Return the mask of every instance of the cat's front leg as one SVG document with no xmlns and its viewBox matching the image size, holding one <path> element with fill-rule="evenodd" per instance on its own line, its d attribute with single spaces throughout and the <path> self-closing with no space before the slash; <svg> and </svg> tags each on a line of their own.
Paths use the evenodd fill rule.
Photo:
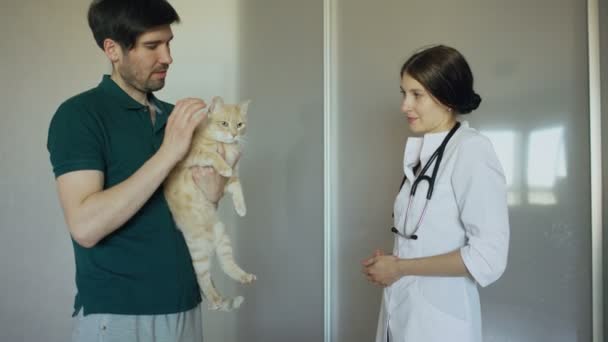
<svg viewBox="0 0 608 342">
<path fill-rule="evenodd" d="M 232 195 L 234 208 L 238 215 L 242 217 L 246 215 L 246 207 L 243 193 L 241 184 L 239 178 L 233 175 L 228 181 L 224 190 Z"/>
<path fill-rule="evenodd" d="M 190 168 L 191 167 L 200 166 L 204 167 L 207 166 L 211 166 L 216 169 L 218 173 L 225 177 L 230 177 L 233 175 L 233 171 L 231 167 L 226 162 L 218 153 L 214 152 L 199 151 L 199 152 L 194 154 L 190 156 L 186 162 L 186 167 Z"/>
</svg>

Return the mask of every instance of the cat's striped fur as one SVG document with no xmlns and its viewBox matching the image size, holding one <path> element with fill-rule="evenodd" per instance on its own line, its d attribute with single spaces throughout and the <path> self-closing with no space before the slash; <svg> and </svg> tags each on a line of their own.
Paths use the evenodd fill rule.
<svg viewBox="0 0 608 342">
<path fill-rule="evenodd" d="M 233 279 L 242 283 L 251 283 L 256 279 L 255 275 L 244 272 L 235 262 L 230 241 L 225 229 L 216 212 L 218 202 L 225 191 L 231 194 L 236 212 L 242 217 L 247 213 L 240 181 L 237 174 L 237 165 L 241 150 L 239 139 L 246 131 L 248 101 L 238 105 L 224 104 L 222 98 L 216 97 L 212 102 L 207 119 L 198 127 L 194 133 L 189 153 L 171 172 L 164 184 L 164 193 L 178 228 L 182 231 L 189 249 L 200 287 L 210 309 L 228 311 L 239 307 L 243 300 L 241 296 L 228 299 L 223 298 L 214 286 L 210 273 L 211 257 L 215 253 L 224 272 Z M 212 166 L 216 173 L 202 175 L 202 166 Z"/>
</svg>

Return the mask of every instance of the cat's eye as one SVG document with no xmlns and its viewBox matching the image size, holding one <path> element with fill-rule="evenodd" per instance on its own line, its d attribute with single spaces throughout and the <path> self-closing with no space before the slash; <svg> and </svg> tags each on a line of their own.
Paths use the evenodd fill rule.
<svg viewBox="0 0 608 342">
<path fill-rule="evenodd" d="M 242 123 L 238 123 L 237 126 L 237 128 L 240 128 L 244 126 L 244 124 Z"/>
<path fill-rule="evenodd" d="M 224 127 L 228 127 L 229 126 L 228 122 L 224 121 L 220 122 L 220 124 Z"/>
</svg>

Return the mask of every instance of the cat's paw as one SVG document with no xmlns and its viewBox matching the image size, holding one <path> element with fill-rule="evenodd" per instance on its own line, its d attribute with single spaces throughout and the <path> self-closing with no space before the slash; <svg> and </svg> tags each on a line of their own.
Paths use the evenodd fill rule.
<svg viewBox="0 0 608 342">
<path fill-rule="evenodd" d="M 244 217 L 246 214 L 247 210 L 245 205 L 243 201 L 235 201 L 235 210 L 239 216 Z"/>
<path fill-rule="evenodd" d="M 239 280 L 241 284 L 250 284 L 254 282 L 258 278 L 253 274 L 246 274 L 242 276 L 241 276 Z"/>
<path fill-rule="evenodd" d="M 225 168 L 217 171 L 223 176 L 227 178 L 230 178 L 233 174 L 233 169 L 231 168 Z"/>
<path fill-rule="evenodd" d="M 244 298 L 242 296 L 238 296 L 234 298 L 233 297 L 232 304 L 232 308 L 234 309 L 239 308 L 244 301 Z"/>
<path fill-rule="evenodd" d="M 244 302 L 244 298 L 242 296 L 238 296 L 234 298 L 229 300 L 224 300 L 219 306 L 216 310 L 227 312 L 229 312 L 240 307 L 240 305 Z"/>
<path fill-rule="evenodd" d="M 221 304 L 223 304 L 222 301 L 214 302 L 209 301 L 207 306 L 208 308 L 208 310 L 215 311 L 221 310 L 224 305 Z"/>
</svg>

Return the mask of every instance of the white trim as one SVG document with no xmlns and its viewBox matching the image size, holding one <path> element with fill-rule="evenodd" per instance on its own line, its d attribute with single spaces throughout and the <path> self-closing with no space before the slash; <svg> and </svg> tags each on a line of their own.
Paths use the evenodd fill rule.
<svg viewBox="0 0 608 342">
<path fill-rule="evenodd" d="M 335 30 L 334 23 L 334 1 L 330 0 L 323 0 L 323 31 L 324 35 L 323 44 L 323 61 L 324 91 L 324 342 L 331 342 L 332 338 L 332 330 L 333 314 L 332 305 L 333 301 L 332 294 L 332 286 L 333 256 L 332 252 L 333 234 L 333 213 L 334 193 L 332 183 L 335 168 L 334 165 L 335 158 L 334 147 L 334 136 L 333 113 L 335 109 L 333 105 L 334 83 L 334 68 L 333 47 L 335 42 L 334 35 Z"/>
<path fill-rule="evenodd" d="M 587 0 L 589 61 L 589 88 L 590 134 L 591 194 L 591 226 L 592 260 L 592 310 L 593 342 L 603 342 L 603 327 L 603 256 L 602 245 L 603 241 L 602 226 L 602 166 L 601 131 L 601 93 L 599 15 L 598 0 Z"/>
</svg>

